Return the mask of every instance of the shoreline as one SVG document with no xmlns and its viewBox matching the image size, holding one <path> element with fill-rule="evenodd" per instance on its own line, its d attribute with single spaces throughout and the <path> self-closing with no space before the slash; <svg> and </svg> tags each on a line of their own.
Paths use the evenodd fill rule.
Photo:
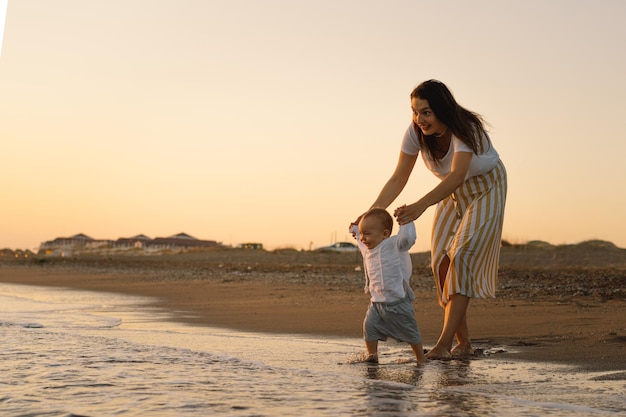
<svg viewBox="0 0 626 417">
<path fill-rule="evenodd" d="M 361 324 L 370 298 L 362 292 L 362 272 L 355 270 L 353 255 L 343 264 L 339 261 L 329 265 L 286 263 L 269 253 L 270 263 L 228 263 L 221 259 L 214 263 L 174 257 L 163 260 L 89 260 L 22 264 L 0 263 L 0 282 L 28 285 L 63 287 L 92 291 L 101 291 L 153 297 L 157 300 L 150 305 L 172 311 L 172 320 L 188 324 L 276 334 L 302 334 L 323 337 L 362 337 Z M 471 301 L 468 313 L 470 331 L 475 347 L 480 349 L 503 348 L 508 352 L 497 353 L 495 358 L 539 362 L 549 362 L 572 365 L 584 371 L 626 371 L 626 302 L 618 292 L 614 298 L 594 295 L 600 288 L 580 289 L 578 281 L 573 282 L 573 295 L 563 296 L 564 289 L 554 294 L 536 287 L 537 283 L 551 284 L 541 276 L 537 282 L 526 279 L 522 284 L 519 277 L 500 279 L 498 298 Z M 411 280 L 416 294 L 415 307 L 417 320 L 427 348 L 434 345 L 441 329 L 443 311 L 437 304 L 432 277 L 418 267 Z M 598 272 L 586 270 L 576 272 L 586 282 Z M 615 272 L 615 279 L 624 279 L 621 269 Z M 560 274 L 571 280 L 572 271 L 565 271 Z M 613 283 L 611 279 L 607 289 L 610 295 Z M 567 281 L 561 278 L 558 285 Z"/>
</svg>

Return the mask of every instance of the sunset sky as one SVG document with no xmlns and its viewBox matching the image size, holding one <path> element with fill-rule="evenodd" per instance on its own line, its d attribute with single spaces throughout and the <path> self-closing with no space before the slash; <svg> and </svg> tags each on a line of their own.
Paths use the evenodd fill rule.
<svg viewBox="0 0 626 417">
<path fill-rule="evenodd" d="M 537 239 L 560 245 L 601 238 L 626 248 L 626 116 L 626 0 L 439 1 L 295 0 L 9 0 L 0 63 L 0 196 L 0 247 L 35 249 L 45 240 L 82 233 L 100 240 L 144 234 L 154 238 L 183 233 L 233 246 L 243 242 L 261 242 L 269 249 L 289 247 L 307 249 L 349 239 L 348 223 L 369 207 L 395 167 L 403 134 L 411 120 L 409 92 L 421 81 L 435 77 L 448 85 L 460 104 L 483 115 L 510 177 L 503 238 L 515 244 Z M 438 183 L 420 159 L 404 192 L 390 208 L 417 200 Z M 417 220 L 418 240 L 412 251 L 428 251 L 433 207 Z"/>
</svg>

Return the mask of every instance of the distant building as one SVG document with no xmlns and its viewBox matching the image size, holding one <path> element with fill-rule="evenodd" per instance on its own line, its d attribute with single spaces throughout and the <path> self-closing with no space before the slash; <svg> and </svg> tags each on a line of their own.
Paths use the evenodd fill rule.
<svg viewBox="0 0 626 417">
<path fill-rule="evenodd" d="M 83 250 L 90 247 L 105 245 L 107 241 L 96 240 L 84 234 L 80 233 L 70 237 L 58 237 L 50 241 L 43 242 L 40 246 L 38 253 L 41 254 L 57 256 L 71 256 L 75 250 Z"/>
<path fill-rule="evenodd" d="M 162 249 L 178 249 L 201 248 L 220 246 L 216 241 L 210 240 L 200 240 L 184 233 L 180 233 L 166 238 L 158 237 L 146 243 L 147 247 Z"/>
<path fill-rule="evenodd" d="M 205 248 L 222 246 L 221 244 L 212 240 L 200 240 L 185 233 L 181 233 L 168 237 L 158 237 L 153 239 L 143 234 L 128 238 L 120 238 L 116 240 L 97 240 L 81 233 L 70 237 L 60 237 L 53 240 L 44 242 L 40 245 L 39 252 L 40 255 L 60 256 L 70 256 L 81 253 L 119 252 L 140 250 L 154 252 L 166 250 L 181 251 L 197 248 Z"/>
<path fill-rule="evenodd" d="M 139 249 L 145 248 L 148 242 L 152 241 L 152 239 L 142 234 L 129 238 L 119 238 L 114 242 L 114 246 L 118 248 Z"/>
<path fill-rule="evenodd" d="M 65 246 L 73 246 L 71 247 L 80 246 L 85 246 L 95 240 L 84 234 L 80 233 L 71 237 L 58 237 L 51 241 L 43 242 L 40 246 L 40 248 L 60 247 Z"/>
<path fill-rule="evenodd" d="M 14 250 L 8 249 L 2 249 L 0 252 L 0 259 L 5 260 L 22 259 L 26 259 L 30 258 L 34 256 L 33 252 L 29 250 L 24 250 L 18 249 Z"/>
<path fill-rule="evenodd" d="M 263 250 L 263 244 L 261 243 L 242 243 L 237 246 L 237 248 L 244 249 Z"/>
</svg>

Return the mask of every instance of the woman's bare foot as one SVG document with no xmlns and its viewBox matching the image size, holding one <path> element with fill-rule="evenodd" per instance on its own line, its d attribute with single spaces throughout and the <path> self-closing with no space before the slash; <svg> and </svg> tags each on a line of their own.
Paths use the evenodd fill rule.
<svg viewBox="0 0 626 417">
<path fill-rule="evenodd" d="M 469 343 L 465 343 L 467 344 L 460 344 L 454 347 L 451 351 L 451 355 L 455 357 L 465 358 L 468 357 L 474 356 L 474 350 Z"/>
<path fill-rule="evenodd" d="M 425 358 L 432 360 L 442 360 L 451 359 L 452 357 L 451 352 L 447 349 L 435 346 L 435 347 L 425 354 Z"/>
</svg>

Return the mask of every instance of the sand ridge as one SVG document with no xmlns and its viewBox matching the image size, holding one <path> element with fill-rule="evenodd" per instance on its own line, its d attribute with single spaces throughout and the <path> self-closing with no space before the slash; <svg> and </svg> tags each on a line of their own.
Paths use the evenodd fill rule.
<svg viewBox="0 0 626 417">
<path fill-rule="evenodd" d="M 116 292 L 157 297 L 155 305 L 175 311 L 177 320 L 195 324 L 263 332 L 309 334 L 332 337 L 361 337 L 361 326 L 369 297 L 362 292 L 363 276 L 358 255 L 291 251 L 274 252 L 235 250 L 222 250 L 198 253 L 148 257 L 88 257 L 69 259 L 33 259 L 27 262 L 0 261 L 0 282 L 68 287 L 87 290 Z M 563 265 L 555 264 L 556 256 L 525 253 L 526 261 L 503 249 L 497 299 L 471 301 L 468 315 L 471 335 L 476 346 L 483 350 L 502 348 L 501 358 L 510 355 L 520 359 L 569 363 L 590 370 L 626 370 L 626 267 L 621 264 L 622 251 L 616 259 L 578 266 L 561 255 Z M 443 310 L 438 306 L 427 254 L 413 254 L 414 271 L 411 282 L 417 297 L 414 304 L 425 347 L 434 345 L 441 329 Z"/>
</svg>

